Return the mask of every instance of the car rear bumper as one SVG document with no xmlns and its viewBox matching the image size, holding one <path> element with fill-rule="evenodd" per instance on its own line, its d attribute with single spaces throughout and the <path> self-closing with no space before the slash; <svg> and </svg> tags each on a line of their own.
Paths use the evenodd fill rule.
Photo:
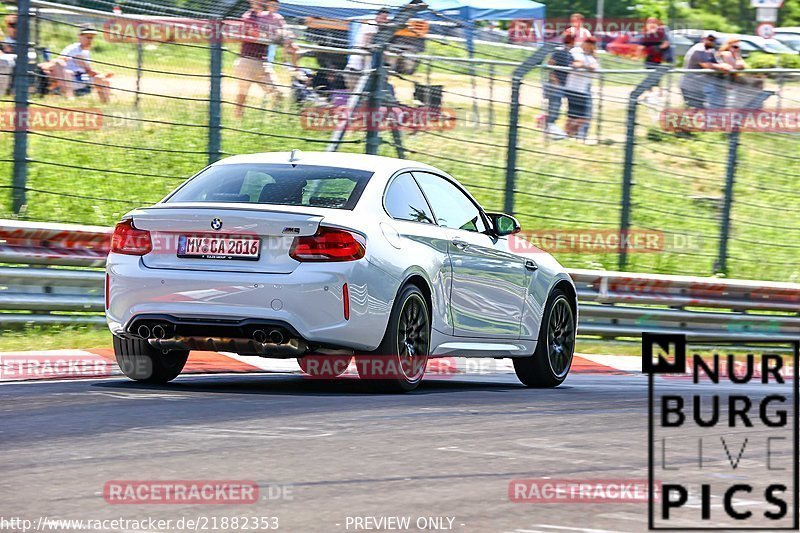
<svg viewBox="0 0 800 533">
<path fill-rule="evenodd" d="M 109 276 L 109 307 L 106 312 L 109 327 L 116 335 L 129 336 L 137 334 L 130 329 L 139 317 L 166 316 L 181 320 L 234 322 L 251 320 L 280 324 L 311 345 L 371 350 L 380 345 L 400 282 L 365 260 L 337 263 L 302 263 L 290 274 L 262 274 L 162 269 L 145 267 L 139 257 L 111 253 L 108 258 L 107 269 Z M 343 286 L 348 283 L 350 319 L 344 319 Z"/>
</svg>

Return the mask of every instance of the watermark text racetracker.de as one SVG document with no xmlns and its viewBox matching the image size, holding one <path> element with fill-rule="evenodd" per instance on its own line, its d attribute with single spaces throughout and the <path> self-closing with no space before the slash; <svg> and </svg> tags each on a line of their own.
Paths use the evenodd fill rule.
<svg viewBox="0 0 800 533">
<path fill-rule="evenodd" d="M 648 24 L 647 19 L 637 18 L 582 18 L 579 22 L 570 18 L 527 19 L 517 19 L 510 22 L 508 33 L 510 42 L 520 43 L 527 42 L 538 42 L 543 40 L 560 42 L 564 33 L 572 30 L 578 24 L 593 35 L 601 34 L 611 39 L 617 39 L 622 37 L 645 36 L 657 36 L 660 24 L 657 20 L 655 24 Z"/>
<path fill-rule="evenodd" d="M 22 353 L 18 354 L 6 354 L 0 355 L 0 380 L 8 381 L 90 378 L 105 377 L 112 375 L 113 364 L 108 360 L 98 355 L 77 353 L 73 354 L 49 354 Z"/>
<path fill-rule="evenodd" d="M 670 233 L 655 230 L 631 229 L 627 231 L 594 229 L 592 228 L 576 229 L 551 228 L 530 231 L 509 236 L 509 245 L 516 253 L 535 253 L 539 252 L 556 253 L 618 253 L 624 249 L 631 253 L 655 253 L 693 251 L 699 250 L 702 245 L 702 237 L 694 234 Z"/>
<path fill-rule="evenodd" d="M 343 106 L 322 106 L 305 108 L 299 114 L 302 129 L 317 131 L 335 131 L 345 127 L 351 131 L 385 131 L 396 129 L 403 131 L 442 131 L 455 129 L 457 120 L 455 111 L 449 108 L 417 107 L 401 106 L 397 105 L 372 109 L 367 107 L 357 107 L 351 110 Z"/>
<path fill-rule="evenodd" d="M 156 17 L 138 18 L 128 16 L 110 19 L 106 20 L 103 24 L 103 36 L 106 41 L 114 43 L 123 42 L 131 43 L 144 42 L 202 43 L 217 42 L 239 42 L 259 36 L 259 25 L 246 25 L 240 20 L 219 20 L 192 18 L 160 18 Z"/>
<path fill-rule="evenodd" d="M 157 531 L 259 531 L 280 529 L 280 519 L 275 516 L 223 516 L 197 515 L 166 519 L 149 516 L 138 518 L 60 518 L 41 516 L 35 519 L 0 516 L 0 531 L 10 531 L 16 533 L 25 533 L 35 531 L 56 531 L 60 532 L 93 531 L 107 532 L 112 531 L 146 532 Z"/>
<path fill-rule="evenodd" d="M 110 480 L 103 486 L 103 497 L 108 504 L 115 505 L 155 504 L 168 505 L 247 505 L 267 500 L 293 500 L 293 486 L 278 484 L 260 484 L 251 480 Z"/>
<path fill-rule="evenodd" d="M 660 115 L 660 124 L 663 130 L 670 132 L 731 132 L 736 131 L 751 132 L 796 133 L 800 132 L 800 108 L 766 109 L 746 109 L 719 108 L 701 109 L 669 108 L 662 111 Z"/>
<path fill-rule="evenodd" d="M 123 111 L 111 113 L 107 113 L 98 108 L 47 108 L 33 107 L 25 110 L 12 108 L 0 109 L 0 131 L 4 132 L 25 131 L 97 131 L 105 129 L 120 129 L 138 126 L 142 120 L 141 114 L 137 112 Z"/>
<path fill-rule="evenodd" d="M 567 503 L 633 503 L 646 504 L 648 500 L 649 488 L 647 479 L 570 479 L 536 478 L 534 479 L 513 479 L 508 486 L 508 497 L 511 502 L 518 503 L 533 503 L 544 504 Z M 659 487 L 657 484 L 654 488 L 654 497 L 658 498 Z"/>
</svg>

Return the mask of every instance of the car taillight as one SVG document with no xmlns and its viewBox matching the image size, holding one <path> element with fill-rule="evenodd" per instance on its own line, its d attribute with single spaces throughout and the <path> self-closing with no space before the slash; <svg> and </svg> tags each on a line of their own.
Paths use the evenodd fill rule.
<svg viewBox="0 0 800 533">
<path fill-rule="evenodd" d="M 345 230 L 330 228 L 320 227 L 314 236 L 296 237 L 291 247 L 289 255 L 294 259 L 301 262 L 321 262 L 354 261 L 364 257 L 366 242 L 362 236 Z"/>
<path fill-rule="evenodd" d="M 152 243 L 149 231 L 136 229 L 131 219 L 127 219 L 117 224 L 114 232 L 112 238 L 111 252 L 130 255 L 144 255 L 152 251 Z"/>
</svg>

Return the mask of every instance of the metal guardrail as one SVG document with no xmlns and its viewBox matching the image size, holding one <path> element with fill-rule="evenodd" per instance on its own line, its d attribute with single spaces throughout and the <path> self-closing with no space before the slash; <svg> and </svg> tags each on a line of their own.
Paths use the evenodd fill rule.
<svg viewBox="0 0 800 533">
<path fill-rule="evenodd" d="M 763 337 L 772 340 L 800 340 L 800 284 L 698 277 L 657 275 L 571 269 L 570 273 L 576 285 L 581 315 L 578 333 L 608 338 L 640 336 L 642 332 L 683 333 L 692 338 L 717 338 L 735 341 Z"/>
<path fill-rule="evenodd" d="M 741 340 L 763 337 L 772 340 L 800 340 L 800 284 L 586 270 L 570 270 L 580 302 L 579 334 L 607 338 L 638 337 L 643 332 L 684 333 L 691 338 Z M 60 224 L 47 224 L 0 220 L 0 262 L 9 264 L 0 268 L 0 325 L 30 324 L 103 323 L 103 271 L 96 268 L 103 265 L 110 246 L 111 228 Z"/>
</svg>

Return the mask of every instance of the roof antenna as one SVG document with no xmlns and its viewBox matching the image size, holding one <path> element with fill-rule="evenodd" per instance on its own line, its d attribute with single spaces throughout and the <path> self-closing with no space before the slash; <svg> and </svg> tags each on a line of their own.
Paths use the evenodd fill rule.
<svg viewBox="0 0 800 533">
<path fill-rule="evenodd" d="M 299 149 L 292 149 L 290 154 L 289 161 L 289 162 L 294 164 L 295 162 L 300 160 L 302 153 Z"/>
</svg>

